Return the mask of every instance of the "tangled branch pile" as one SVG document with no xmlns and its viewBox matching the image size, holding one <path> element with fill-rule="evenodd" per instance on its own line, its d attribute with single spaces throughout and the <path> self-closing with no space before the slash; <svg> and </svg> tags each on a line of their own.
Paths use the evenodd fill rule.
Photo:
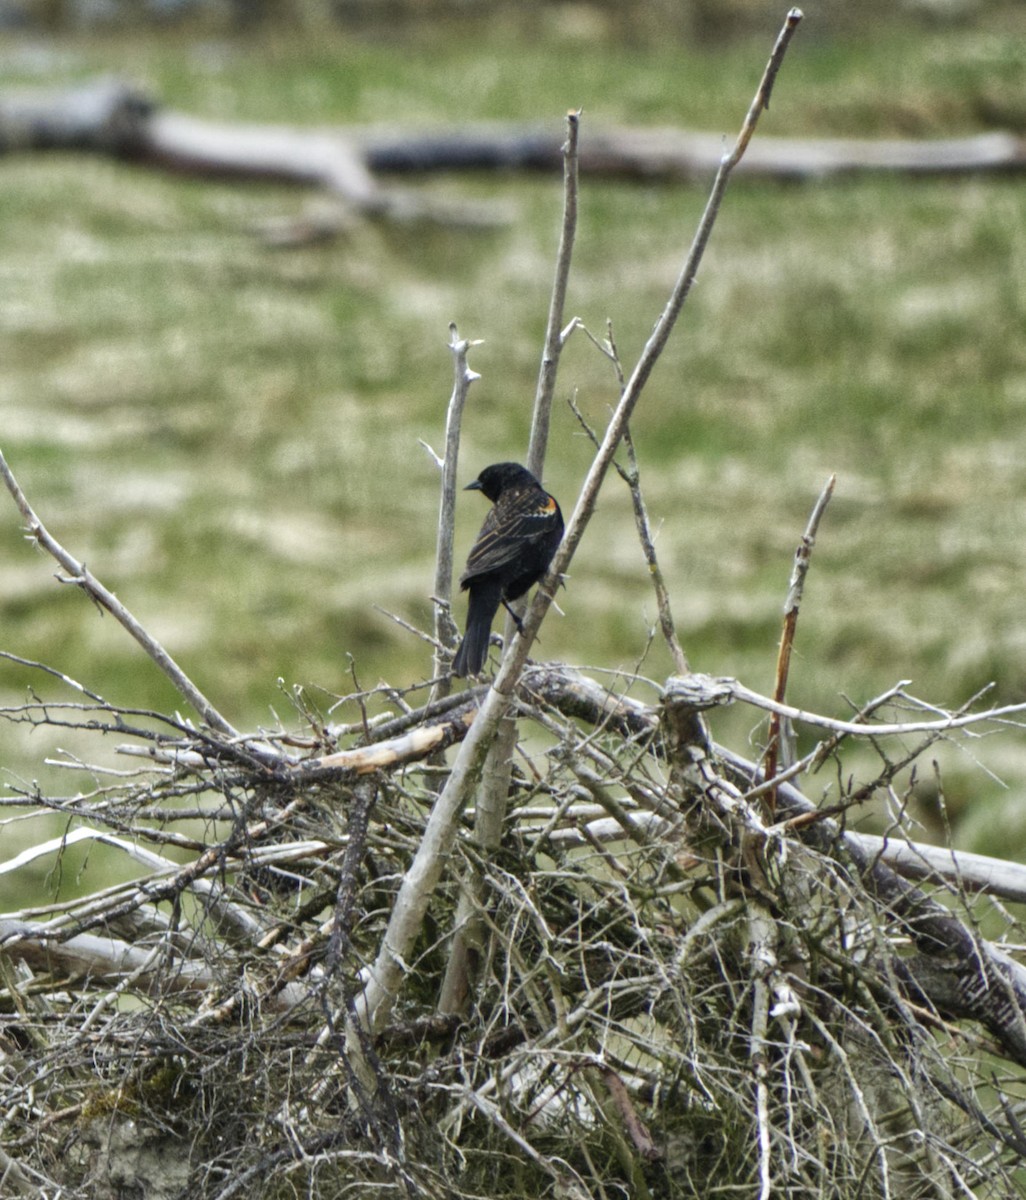
<svg viewBox="0 0 1026 1200">
<path fill-rule="evenodd" d="M 79 836 L 104 840 L 141 865 L 139 878 L 65 904 L 0 918 L 4 976 L 1 1086 L 8 1195 L 202 1196 L 349 1195 L 358 1183 L 410 1195 L 713 1195 L 760 1182 L 797 1194 L 924 1196 L 1016 1192 L 1018 1159 L 1026 1150 L 1001 1063 L 1026 1065 L 1025 973 L 948 909 L 889 869 L 871 840 L 848 833 L 782 782 L 772 827 L 757 812 L 759 770 L 705 741 L 695 705 L 724 700 L 726 684 L 695 676 L 669 682 L 659 706 L 628 699 L 560 666 L 528 669 L 514 698 L 519 739 L 501 848 L 482 854 L 468 812 L 386 1022 L 373 1037 L 359 1023 L 359 995 L 421 841 L 443 769 L 417 750 L 466 727 L 480 701 L 480 688 L 347 735 L 354 766 L 307 756 L 295 760 L 87 699 L 26 703 L 17 717 L 113 734 L 157 761 L 71 798 L 10 797 L 5 804 L 61 812 Z M 448 1003 L 455 915 L 468 893 L 481 898 L 465 926 L 467 1002 Z M 851 784 L 844 805 L 891 785 L 889 764 L 876 779 Z M 881 714 L 863 714 L 868 734 Z"/>
<path fill-rule="evenodd" d="M 1026 1150 L 1019 1075 L 1026 1064 L 1026 971 L 980 927 L 1010 942 L 1019 928 L 991 897 L 1026 898 L 1022 870 L 912 844 L 903 819 L 910 770 L 931 744 L 1009 725 L 1015 710 L 943 713 L 894 687 L 843 722 L 796 711 L 785 704 L 786 653 L 773 699 L 687 670 L 652 546 L 632 452 L 625 472 L 677 673 L 662 687 L 638 678 L 603 687 L 588 673 L 526 659 L 533 638 L 582 534 L 640 392 L 687 295 L 730 171 L 743 153 L 799 15 L 792 12 L 733 153 L 725 158 L 694 247 L 648 348 L 627 378 L 607 340 L 623 391 L 552 567 L 489 685 L 449 695 L 446 673 L 455 451 L 468 344 L 453 337 L 457 368 L 443 476 L 433 680 L 340 698 L 329 719 L 306 704 L 300 729 L 241 736 L 112 595 L 49 534 L 0 460 L 31 537 L 57 558 L 70 581 L 115 615 L 177 684 L 201 721 L 125 709 L 48 667 L 38 691 L 0 717 L 114 740 L 139 769 L 64 760 L 89 783 L 71 797 L 9 787 L 3 821 L 57 812 L 67 832 L 0 865 L 0 874 L 59 857 L 73 841 L 102 842 L 134 865 L 134 878 L 81 897 L 0 916 L 0 1192 L 44 1198 L 349 1196 L 522 1197 L 781 1195 L 931 1197 L 1020 1194 Z M 575 118 L 569 120 L 566 217 L 529 462 L 540 474 L 558 351 L 577 323 L 560 331 L 575 207 Z M 764 759 L 750 763 L 710 740 L 707 710 L 739 701 L 771 714 Z M 895 823 L 886 841 L 848 830 L 847 813 L 875 795 L 890 801 Z M 839 765 L 829 808 L 812 804 L 796 785 L 828 761 Z M 787 719 L 825 728 L 824 740 L 801 761 L 788 754 Z M 783 646 L 789 649 L 814 527 L 810 522 L 793 581 Z M 859 778 L 841 757 L 856 738 L 877 749 L 880 768 Z"/>
</svg>

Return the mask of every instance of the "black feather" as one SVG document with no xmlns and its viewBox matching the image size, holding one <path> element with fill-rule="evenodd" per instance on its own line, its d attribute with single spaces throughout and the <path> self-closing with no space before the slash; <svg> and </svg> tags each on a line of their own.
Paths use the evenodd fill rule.
<svg viewBox="0 0 1026 1200">
<path fill-rule="evenodd" d="M 460 677 L 481 672 L 486 660 L 492 622 L 501 603 L 516 600 L 545 574 L 562 537 L 564 525 L 559 505 L 528 470 L 515 463 L 499 463 L 485 468 L 467 490 L 479 490 L 493 503 L 469 556 L 459 585 L 470 592 L 466 633 L 452 664 L 453 674 Z"/>
</svg>

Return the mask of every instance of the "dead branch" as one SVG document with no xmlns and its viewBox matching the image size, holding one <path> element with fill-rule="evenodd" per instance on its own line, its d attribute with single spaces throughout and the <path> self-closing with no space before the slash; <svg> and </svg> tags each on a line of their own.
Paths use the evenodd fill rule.
<svg viewBox="0 0 1026 1200">
<path fill-rule="evenodd" d="M 545 337 L 534 402 L 526 467 L 539 479 L 543 477 L 551 410 L 559 361 L 565 340 L 562 331 L 564 308 L 577 222 L 578 154 L 580 114 L 571 111 L 566 118 L 567 136 L 563 149 L 564 165 L 563 216 Z M 470 999 L 472 981 L 482 953 L 483 925 L 477 913 L 483 902 L 482 876 L 475 870 L 464 882 L 456 914 L 449 965 L 441 990 L 439 1008 L 442 1013 L 461 1013 Z M 507 809 L 511 770 L 518 733 L 515 720 L 508 716 L 503 720 L 483 765 L 476 797 L 474 818 L 476 843 L 483 856 L 498 850 Z M 513 615 L 509 612 L 505 625 L 505 644 L 509 645 L 514 629 Z"/>
<path fill-rule="evenodd" d="M 35 971 L 49 974 L 67 985 L 89 979 L 93 984 L 122 980 L 128 975 L 133 986 L 146 993 L 186 991 L 205 992 L 215 984 L 215 974 L 201 962 L 176 962 L 171 970 L 164 958 L 168 951 L 160 947 L 144 950 L 116 939 L 81 933 L 61 942 L 29 922 L 0 918 L 0 949 L 15 961 L 23 961 Z"/>
<path fill-rule="evenodd" d="M 566 140 L 562 147 L 564 187 L 562 222 L 544 343 L 536 390 L 526 467 L 538 478 L 542 478 L 548 439 L 549 423 L 560 356 L 566 337 L 563 332 L 565 303 L 577 225 L 578 199 L 580 112 L 570 111 L 566 119 Z"/>
<path fill-rule="evenodd" d="M 440 506 L 436 548 L 436 568 L 434 588 L 435 622 L 434 629 L 437 646 L 434 661 L 434 672 L 438 682 L 433 690 L 432 699 L 439 700 L 449 693 L 449 681 L 443 672 L 448 657 L 441 649 L 455 641 L 456 628 L 450 612 L 453 568 L 453 536 L 455 517 L 456 476 L 462 416 L 470 386 L 481 376 L 470 370 L 467 361 L 468 350 L 480 343 L 459 338 L 456 324 L 451 323 L 449 348 L 453 356 L 454 380 L 446 418 L 445 454 L 441 459 L 434 455 L 441 472 Z"/>
<path fill-rule="evenodd" d="M 1 452 L 0 455 L 0 475 L 26 522 L 26 536 L 48 552 L 68 574 L 57 577 L 60 582 L 69 582 L 80 588 L 99 606 L 112 614 L 139 644 L 210 727 L 230 736 L 237 736 L 235 730 L 202 693 L 162 646 L 136 619 L 121 602 L 96 579 L 84 564 L 75 559 L 49 532 L 33 511 Z"/>
<path fill-rule="evenodd" d="M 323 188 L 361 212 L 398 215 L 418 208 L 411 198 L 379 184 L 374 174 L 411 174 L 445 170 L 558 171 L 564 159 L 561 136 L 555 128 L 497 123 L 423 132 L 389 127 L 319 129 L 220 122 L 160 108 L 155 99 L 126 83 L 104 78 L 64 91 L 0 95 L 0 153 L 64 150 L 94 152 L 189 174 L 271 179 Z M 819 139 L 763 138 L 749 147 L 737 169 L 744 176 L 803 181 L 861 172 L 881 172 L 923 175 L 1016 171 L 1026 167 L 1026 143 L 1013 133 L 996 131 L 962 138 L 925 140 L 823 138 Z M 579 155 L 580 170 L 587 175 L 612 175 L 631 178 L 702 181 L 717 169 L 723 156 L 722 134 L 663 128 L 593 128 Z"/>
<path fill-rule="evenodd" d="M 783 704 L 785 697 L 798 615 L 819 523 L 833 493 L 837 476 L 831 475 L 817 500 L 797 549 L 784 606 L 784 622 L 778 651 L 773 700 Z M 765 753 L 766 775 L 771 785 L 765 801 L 771 817 L 775 806 L 775 796 L 771 783 L 777 773 L 778 760 L 782 758 L 786 767 L 793 763 L 793 738 L 785 730 L 780 713 L 774 712 L 770 715 L 769 733 Z"/>
<path fill-rule="evenodd" d="M 951 914 L 947 908 L 905 880 L 873 850 L 880 843 L 864 840 L 850 833 L 843 833 L 834 821 L 826 818 L 804 827 L 802 839 L 831 857 L 841 849 L 856 867 L 864 884 L 889 907 L 920 953 L 914 958 L 893 963 L 895 974 L 912 996 L 924 999 L 937 1010 L 980 1021 L 998 1037 L 1006 1053 L 1026 1065 L 1026 970 L 997 946 L 981 939 L 974 929 Z M 814 810 L 810 802 L 788 783 L 779 790 L 778 815 L 794 816 Z M 759 770 L 733 753 L 717 747 L 726 762 L 749 778 L 758 780 Z M 890 861 L 896 866 L 905 865 L 914 852 L 894 854 Z M 933 856 L 934 872 L 944 864 L 940 856 Z"/>
</svg>

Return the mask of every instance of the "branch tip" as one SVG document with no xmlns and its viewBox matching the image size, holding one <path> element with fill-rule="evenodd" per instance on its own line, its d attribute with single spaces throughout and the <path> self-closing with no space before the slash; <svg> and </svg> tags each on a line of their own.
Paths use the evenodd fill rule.
<svg viewBox="0 0 1026 1200">
<path fill-rule="evenodd" d="M 756 105 L 763 110 L 769 111 L 771 93 L 785 53 L 792 36 L 804 15 L 799 8 L 793 7 L 788 13 L 773 49 L 756 97 Z M 755 113 L 750 114 L 753 126 Z"/>
</svg>

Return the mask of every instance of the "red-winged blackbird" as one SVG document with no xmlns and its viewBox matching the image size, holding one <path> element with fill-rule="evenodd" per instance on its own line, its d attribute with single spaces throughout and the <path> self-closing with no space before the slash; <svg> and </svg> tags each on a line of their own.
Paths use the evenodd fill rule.
<svg viewBox="0 0 1026 1200">
<path fill-rule="evenodd" d="M 508 462 L 487 466 L 465 490 L 479 490 L 493 503 L 470 554 L 460 581 L 461 588 L 470 592 L 466 633 L 453 661 L 452 673 L 459 678 L 480 673 L 486 661 L 492 622 L 499 607 L 520 597 L 545 574 L 563 535 L 564 524 L 559 506 L 531 473 L 519 464 Z"/>
</svg>

